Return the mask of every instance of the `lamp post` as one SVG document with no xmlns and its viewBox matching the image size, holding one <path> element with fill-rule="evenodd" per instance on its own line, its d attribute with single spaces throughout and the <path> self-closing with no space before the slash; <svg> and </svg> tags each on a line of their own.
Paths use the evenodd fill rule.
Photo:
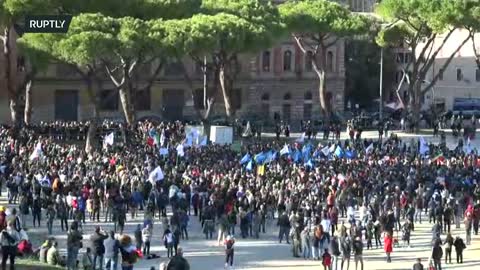
<svg viewBox="0 0 480 270">
<path fill-rule="evenodd" d="M 384 51 L 383 47 L 381 47 L 380 56 L 380 67 L 379 86 L 379 118 L 381 122 L 383 119 L 383 55 Z"/>
</svg>

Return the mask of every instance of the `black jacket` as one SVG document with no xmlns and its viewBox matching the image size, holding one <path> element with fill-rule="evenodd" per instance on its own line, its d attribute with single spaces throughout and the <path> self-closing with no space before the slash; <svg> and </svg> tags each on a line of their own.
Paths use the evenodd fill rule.
<svg viewBox="0 0 480 270">
<path fill-rule="evenodd" d="M 442 246 L 435 246 L 433 249 L 432 254 L 432 258 L 435 260 L 441 260 L 441 259 L 443 256 L 443 251 L 441 247 Z"/>
</svg>

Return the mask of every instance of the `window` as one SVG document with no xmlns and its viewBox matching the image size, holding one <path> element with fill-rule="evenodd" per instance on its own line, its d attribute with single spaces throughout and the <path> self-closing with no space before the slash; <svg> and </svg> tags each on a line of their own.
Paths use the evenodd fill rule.
<svg viewBox="0 0 480 270">
<path fill-rule="evenodd" d="M 241 89 L 237 88 L 236 88 L 232 90 L 232 100 L 231 100 L 233 108 L 237 110 L 241 109 L 242 103 L 242 93 Z"/>
<path fill-rule="evenodd" d="M 290 100 L 291 98 L 291 94 L 290 93 L 286 93 L 283 98 L 285 100 Z"/>
<path fill-rule="evenodd" d="M 197 109 L 204 109 L 204 93 L 203 88 L 198 88 L 194 90 L 194 107 Z"/>
<path fill-rule="evenodd" d="M 262 55 L 262 70 L 265 72 L 270 72 L 270 51 L 264 51 Z"/>
<path fill-rule="evenodd" d="M 310 120 L 312 116 L 312 104 L 310 103 L 306 103 L 305 105 L 304 103 L 303 112 L 303 119 L 306 120 Z"/>
<path fill-rule="evenodd" d="M 290 50 L 286 50 L 284 53 L 283 58 L 283 70 L 286 71 L 291 71 L 292 53 Z"/>
<path fill-rule="evenodd" d="M 118 111 L 119 95 L 117 90 L 103 90 L 101 91 L 100 92 L 100 110 L 107 111 Z"/>
<path fill-rule="evenodd" d="M 313 58 L 313 53 L 312 51 L 308 51 L 305 57 L 305 69 L 307 72 L 311 72 L 313 68 L 312 62 Z"/>
<path fill-rule="evenodd" d="M 440 67 L 438 77 L 441 82 L 443 80 L 444 70 L 441 68 Z"/>
<path fill-rule="evenodd" d="M 333 72 L 333 52 L 329 51 L 327 54 L 327 71 L 329 72 Z"/>
<path fill-rule="evenodd" d="M 456 75 L 457 81 L 461 81 L 463 78 L 463 76 L 461 68 L 457 68 L 456 71 Z"/>
<path fill-rule="evenodd" d="M 265 93 L 261 96 L 261 100 L 264 102 L 268 102 L 270 98 L 270 97 L 269 93 Z"/>
<path fill-rule="evenodd" d="M 311 101 L 312 99 L 312 94 L 309 90 L 308 92 L 306 92 L 304 97 L 305 101 Z"/>
<path fill-rule="evenodd" d="M 288 121 L 291 119 L 291 105 L 289 104 L 283 104 L 282 108 L 282 112 L 283 120 Z"/>
<path fill-rule="evenodd" d="M 136 91 L 135 94 L 135 106 L 136 110 L 141 111 L 147 111 L 151 109 L 151 106 L 150 89 L 144 89 L 146 90 Z"/>
<path fill-rule="evenodd" d="M 477 82 L 480 82 L 480 69 L 477 68 L 475 71 L 475 78 Z"/>
</svg>

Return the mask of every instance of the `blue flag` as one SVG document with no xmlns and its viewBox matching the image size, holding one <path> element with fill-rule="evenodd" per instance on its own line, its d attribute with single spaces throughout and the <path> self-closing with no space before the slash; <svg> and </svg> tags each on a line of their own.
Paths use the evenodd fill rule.
<svg viewBox="0 0 480 270">
<path fill-rule="evenodd" d="M 283 145 L 285 146 L 280 150 L 280 155 L 282 156 L 286 154 L 289 154 L 290 152 L 290 150 L 287 144 Z"/>
<path fill-rule="evenodd" d="M 294 153 L 293 156 L 293 160 L 295 163 L 299 163 L 301 161 L 302 155 L 300 151 L 300 150 L 297 149 Z"/>
<path fill-rule="evenodd" d="M 251 159 L 251 155 L 250 157 L 249 153 L 248 153 L 244 155 L 240 161 L 241 166 L 242 165 L 250 161 Z"/>
<path fill-rule="evenodd" d="M 353 150 L 349 150 L 345 152 L 345 157 L 349 159 L 355 159 L 356 157 L 356 152 Z"/>
<path fill-rule="evenodd" d="M 246 168 L 247 171 L 252 171 L 253 167 L 252 160 L 250 160 L 247 165 Z"/>
<path fill-rule="evenodd" d="M 312 148 L 311 144 L 307 144 L 303 146 L 302 151 L 303 160 L 309 160 L 310 158 L 311 146 Z"/>
<path fill-rule="evenodd" d="M 278 153 L 272 150 L 271 149 L 268 153 L 267 151 L 267 156 L 265 160 L 265 163 L 269 163 L 273 162 L 276 158 L 276 154 Z"/>
<path fill-rule="evenodd" d="M 334 153 L 338 158 L 342 158 L 344 153 L 343 152 L 342 148 L 339 146 L 338 145 Z"/>
<path fill-rule="evenodd" d="M 267 158 L 267 154 L 268 153 L 262 152 L 260 153 L 256 155 L 255 155 L 254 159 L 257 164 L 263 164 Z"/>
</svg>

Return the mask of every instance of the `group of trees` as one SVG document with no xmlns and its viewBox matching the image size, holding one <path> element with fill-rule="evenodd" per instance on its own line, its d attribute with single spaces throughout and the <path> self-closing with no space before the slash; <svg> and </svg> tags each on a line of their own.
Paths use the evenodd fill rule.
<svg viewBox="0 0 480 270">
<path fill-rule="evenodd" d="M 422 82 L 442 46 L 433 47 L 434 41 L 439 35 L 446 33 L 445 41 L 454 30 L 463 27 L 474 31 L 476 26 L 476 1 L 436 0 L 384 0 L 378 5 L 377 12 L 388 26 L 377 28 L 371 25 L 380 25 L 369 17 L 350 12 L 347 7 L 328 0 L 293 0 L 277 5 L 261 0 L 125 0 L 120 4 L 115 0 L 2 0 L 0 4 L 0 46 L 2 50 L 0 61 L 3 67 L 0 71 L 0 90 L 8 93 L 12 122 L 16 125 L 23 121 L 19 115 L 18 97 L 24 93 L 26 97 L 25 122 L 29 123 L 31 115 L 30 95 L 36 74 L 52 62 L 61 62 L 76 70 L 84 81 L 93 110 L 93 119 L 99 119 L 99 92 L 106 77 L 118 92 L 126 121 L 129 125 L 135 121 L 135 95 L 137 91 L 150 88 L 165 65 L 172 61 L 180 63 L 187 57 L 204 71 L 204 107 L 196 112 L 203 123 L 207 123 L 217 93 L 221 93 L 227 117 L 235 116 L 235 108 L 232 104 L 232 94 L 237 72 L 238 61 L 242 54 L 253 53 L 269 47 L 280 40 L 291 38 L 305 55 L 309 52 L 313 68 L 318 77 L 319 102 L 323 114 L 328 118 L 332 110 L 326 98 L 327 78 L 325 73 L 328 49 L 342 38 L 364 35 L 374 29 L 378 31 L 377 41 L 381 46 L 398 45 L 400 41 L 408 44 L 415 56 L 412 63 L 412 76 L 409 90 L 413 111 L 418 114 L 420 97 L 432 86 L 422 87 Z M 70 14 L 74 16 L 67 34 L 37 34 L 20 32 L 26 14 Z M 194 81 L 184 71 L 186 84 L 194 95 Z M 145 77 L 140 68 L 145 65 L 153 65 L 153 72 Z M 97 121 L 93 120 L 88 134 L 94 135 Z M 429 83 L 434 84 L 438 77 Z"/>
</svg>

